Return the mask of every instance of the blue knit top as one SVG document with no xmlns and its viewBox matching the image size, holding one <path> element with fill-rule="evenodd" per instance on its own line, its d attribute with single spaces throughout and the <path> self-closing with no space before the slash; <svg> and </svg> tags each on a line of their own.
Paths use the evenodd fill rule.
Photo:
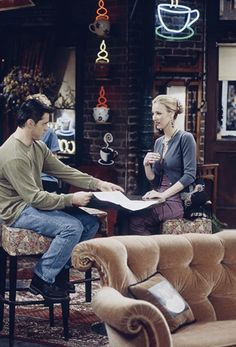
<svg viewBox="0 0 236 347">
<path fill-rule="evenodd" d="M 152 169 L 155 175 L 155 179 L 151 183 L 156 187 L 160 186 L 163 175 L 166 175 L 169 179 L 171 185 L 175 184 L 178 181 L 183 184 L 184 188 L 188 186 L 193 183 L 196 177 L 196 144 L 193 135 L 190 133 L 185 131 L 179 130 L 172 139 L 169 140 L 168 145 L 168 149 L 163 159 L 154 163 Z M 164 145 L 163 146 L 164 135 L 155 141 L 154 148 L 154 152 L 162 154 Z"/>
</svg>

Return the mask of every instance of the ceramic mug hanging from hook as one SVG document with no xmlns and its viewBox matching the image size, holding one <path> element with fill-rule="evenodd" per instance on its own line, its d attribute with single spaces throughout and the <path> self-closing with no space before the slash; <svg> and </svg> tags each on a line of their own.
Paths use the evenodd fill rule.
<svg viewBox="0 0 236 347">
<path fill-rule="evenodd" d="M 89 30 L 93 33 L 101 37 L 108 37 L 110 33 L 110 21 L 105 19 L 102 19 L 102 16 L 100 19 L 96 19 L 93 23 L 89 25 Z"/>
<path fill-rule="evenodd" d="M 97 35 L 101 37 L 105 37 L 109 36 L 110 32 L 110 24 L 108 12 L 105 6 L 104 5 L 104 0 L 99 0 L 98 4 L 98 8 L 96 12 L 97 14 L 95 21 L 89 25 L 89 30 Z"/>
</svg>

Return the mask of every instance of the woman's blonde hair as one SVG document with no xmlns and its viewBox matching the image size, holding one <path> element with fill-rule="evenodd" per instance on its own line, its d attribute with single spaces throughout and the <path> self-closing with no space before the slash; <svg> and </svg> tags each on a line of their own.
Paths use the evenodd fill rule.
<svg viewBox="0 0 236 347">
<path fill-rule="evenodd" d="M 183 107 L 179 100 L 171 96 L 167 95 L 163 94 L 165 95 L 159 95 L 154 98 L 152 102 L 152 104 L 154 104 L 158 102 L 166 107 L 168 111 L 172 111 L 175 113 L 174 117 L 175 119 L 178 115 L 179 114 L 183 113 Z"/>
</svg>

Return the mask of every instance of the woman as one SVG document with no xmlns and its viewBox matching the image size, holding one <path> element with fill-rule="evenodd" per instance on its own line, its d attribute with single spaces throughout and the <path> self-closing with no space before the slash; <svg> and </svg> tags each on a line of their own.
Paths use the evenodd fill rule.
<svg viewBox="0 0 236 347">
<path fill-rule="evenodd" d="M 182 218 L 184 213 L 182 200 L 179 194 L 194 181 L 196 176 L 196 144 L 192 134 L 188 132 L 177 129 L 175 123 L 177 116 L 183 112 L 183 107 L 177 99 L 167 95 L 158 95 L 152 102 L 153 121 L 156 128 L 163 131 L 164 135 L 157 139 L 154 145 L 154 151 L 146 154 L 143 163 L 146 176 L 152 185 L 153 189 L 144 195 L 142 199 L 164 198 L 165 202 L 161 205 L 157 205 L 150 209 L 145 210 L 140 214 L 134 214 L 130 216 L 130 222 L 129 229 L 131 234 L 141 234 L 145 235 L 158 233 L 158 225 L 168 219 Z"/>
</svg>

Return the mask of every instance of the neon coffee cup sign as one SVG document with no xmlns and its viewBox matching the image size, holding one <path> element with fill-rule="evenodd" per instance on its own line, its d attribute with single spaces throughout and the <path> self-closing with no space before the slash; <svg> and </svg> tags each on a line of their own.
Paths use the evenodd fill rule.
<svg viewBox="0 0 236 347">
<path fill-rule="evenodd" d="M 191 27 L 193 23 L 197 21 L 200 15 L 198 9 L 191 9 L 190 7 L 182 5 L 178 5 L 178 1 L 174 6 L 173 0 L 171 4 L 158 4 L 157 9 L 158 19 L 161 25 L 156 28 L 156 34 L 163 38 L 175 40 L 187 39 L 194 35 L 194 31 Z"/>
</svg>

